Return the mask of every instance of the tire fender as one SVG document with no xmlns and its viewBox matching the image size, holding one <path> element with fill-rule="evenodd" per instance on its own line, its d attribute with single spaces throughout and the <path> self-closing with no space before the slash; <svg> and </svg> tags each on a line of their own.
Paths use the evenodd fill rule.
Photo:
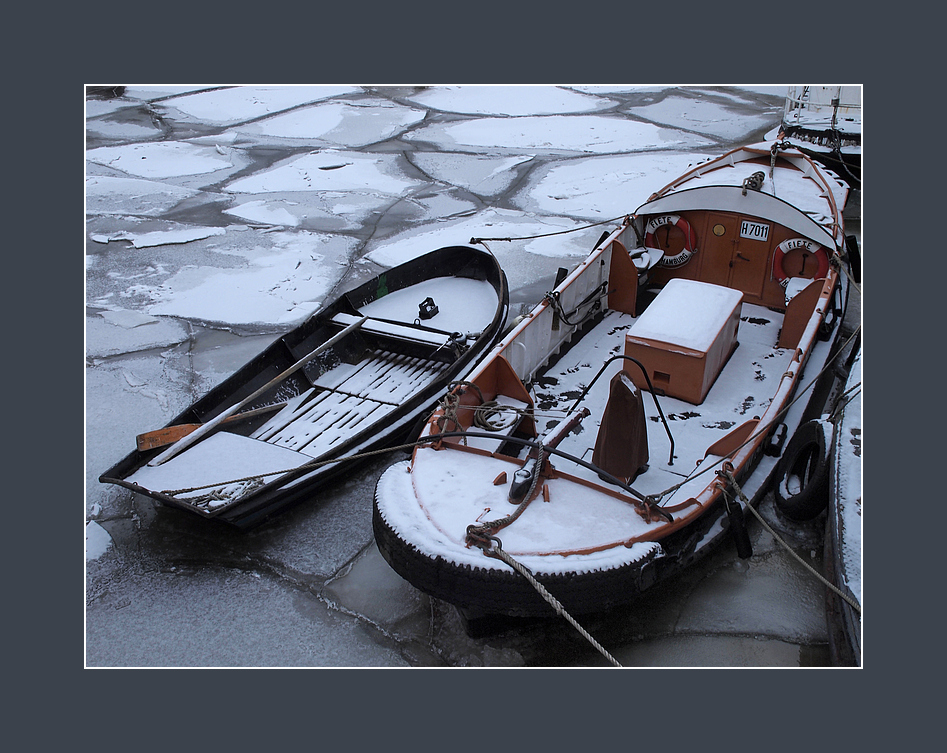
<svg viewBox="0 0 947 753">
<path fill-rule="evenodd" d="M 790 440 L 782 457 L 778 463 L 774 493 L 776 508 L 788 518 L 797 521 L 808 521 L 818 516 L 828 506 L 832 439 L 834 434 L 834 424 L 826 419 L 810 420 L 801 425 Z"/>
</svg>

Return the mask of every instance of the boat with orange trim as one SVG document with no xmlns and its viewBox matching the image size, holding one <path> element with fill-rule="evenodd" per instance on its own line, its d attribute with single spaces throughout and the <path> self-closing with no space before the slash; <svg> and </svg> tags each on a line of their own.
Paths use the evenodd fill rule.
<svg viewBox="0 0 947 753">
<path fill-rule="evenodd" d="M 784 141 L 742 147 L 698 164 L 652 196 L 604 237 L 574 270 L 561 270 L 560 281 L 484 358 L 463 382 L 453 384 L 427 422 L 410 459 L 393 464 L 378 480 L 373 507 L 373 529 L 379 551 L 392 568 L 421 591 L 456 606 L 468 624 L 480 617 L 552 615 L 552 602 L 577 615 L 621 606 L 711 550 L 712 546 L 730 540 L 744 559 L 753 553 L 743 516 L 748 504 L 756 506 L 772 484 L 780 457 L 798 427 L 820 412 L 848 300 L 850 236 L 845 235 L 842 213 L 850 188 L 841 178 Z"/>
</svg>

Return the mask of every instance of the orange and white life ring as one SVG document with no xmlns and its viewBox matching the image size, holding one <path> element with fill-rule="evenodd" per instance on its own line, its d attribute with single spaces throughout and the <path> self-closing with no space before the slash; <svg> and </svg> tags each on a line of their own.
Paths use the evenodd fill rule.
<svg viewBox="0 0 947 753">
<path fill-rule="evenodd" d="M 690 224 L 679 215 L 667 214 L 651 217 L 646 226 L 645 247 L 660 250 L 654 234 L 657 229 L 665 225 L 676 225 L 684 234 L 684 245 L 680 252 L 674 255 L 665 255 L 660 262 L 664 266 L 676 267 L 687 263 L 695 252 L 697 243 L 697 236 Z"/>
<path fill-rule="evenodd" d="M 812 280 L 827 277 L 830 266 L 828 255 L 825 249 L 819 244 L 807 239 L 797 237 L 783 241 L 776 248 L 773 259 L 773 276 L 780 285 L 785 288 L 789 281 L 789 277 L 784 270 L 783 265 L 784 256 L 790 251 L 801 249 L 814 256 L 818 263 L 818 269 Z"/>
</svg>

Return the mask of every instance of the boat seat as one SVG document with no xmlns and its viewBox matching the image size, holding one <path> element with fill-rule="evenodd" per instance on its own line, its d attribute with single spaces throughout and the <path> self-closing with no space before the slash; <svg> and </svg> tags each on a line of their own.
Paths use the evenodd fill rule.
<svg viewBox="0 0 947 753">
<path fill-rule="evenodd" d="M 457 333 L 450 333 L 405 323 L 399 323 L 370 318 L 366 318 L 365 323 L 361 326 L 362 330 L 368 333 L 398 340 L 430 346 L 438 348 L 446 346 L 455 339 Z M 353 324 L 363 317 L 356 315 L 340 312 L 331 317 L 333 322 L 344 327 Z"/>
<path fill-rule="evenodd" d="M 441 362 L 380 351 L 354 364 L 340 363 L 314 380 L 312 388 L 289 400 L 286 406 L 252 434 L 253 438 L 315 457 L 320 456 L 364 427 L 381 420 L 408 402 L 440 376 L 447 365 Z"/>
<path fill-rule="evenodd" d="M 640 277 L 639 285 L 645 284 L 648 278 L 647 273 L 660 264 L 664 256 L 663 250 L 644 247 L 636 248 L 630 255 L 633 262 L 638 270 Z"/>
<path fill-rule="evenodd" d="M 628 483 L 647 467 L 649 459 L 645 410 L 640 390 L 624 371 L 620 371 L 611 379 L 608 399 L 597 436 L 591 462 L 602 470 Z"/>
</svg>

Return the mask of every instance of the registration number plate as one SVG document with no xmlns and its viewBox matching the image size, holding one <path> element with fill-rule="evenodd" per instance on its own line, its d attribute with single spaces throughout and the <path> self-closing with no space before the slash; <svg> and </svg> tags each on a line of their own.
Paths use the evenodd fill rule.
<svg viewBox="0 0 947 753">
<path fill-rule="evenodd" d="M 742 221 L 740 233 L 741 237 L 762 241 L 768 240 L 770 225 L 747 221 Z"/>
</svg>

